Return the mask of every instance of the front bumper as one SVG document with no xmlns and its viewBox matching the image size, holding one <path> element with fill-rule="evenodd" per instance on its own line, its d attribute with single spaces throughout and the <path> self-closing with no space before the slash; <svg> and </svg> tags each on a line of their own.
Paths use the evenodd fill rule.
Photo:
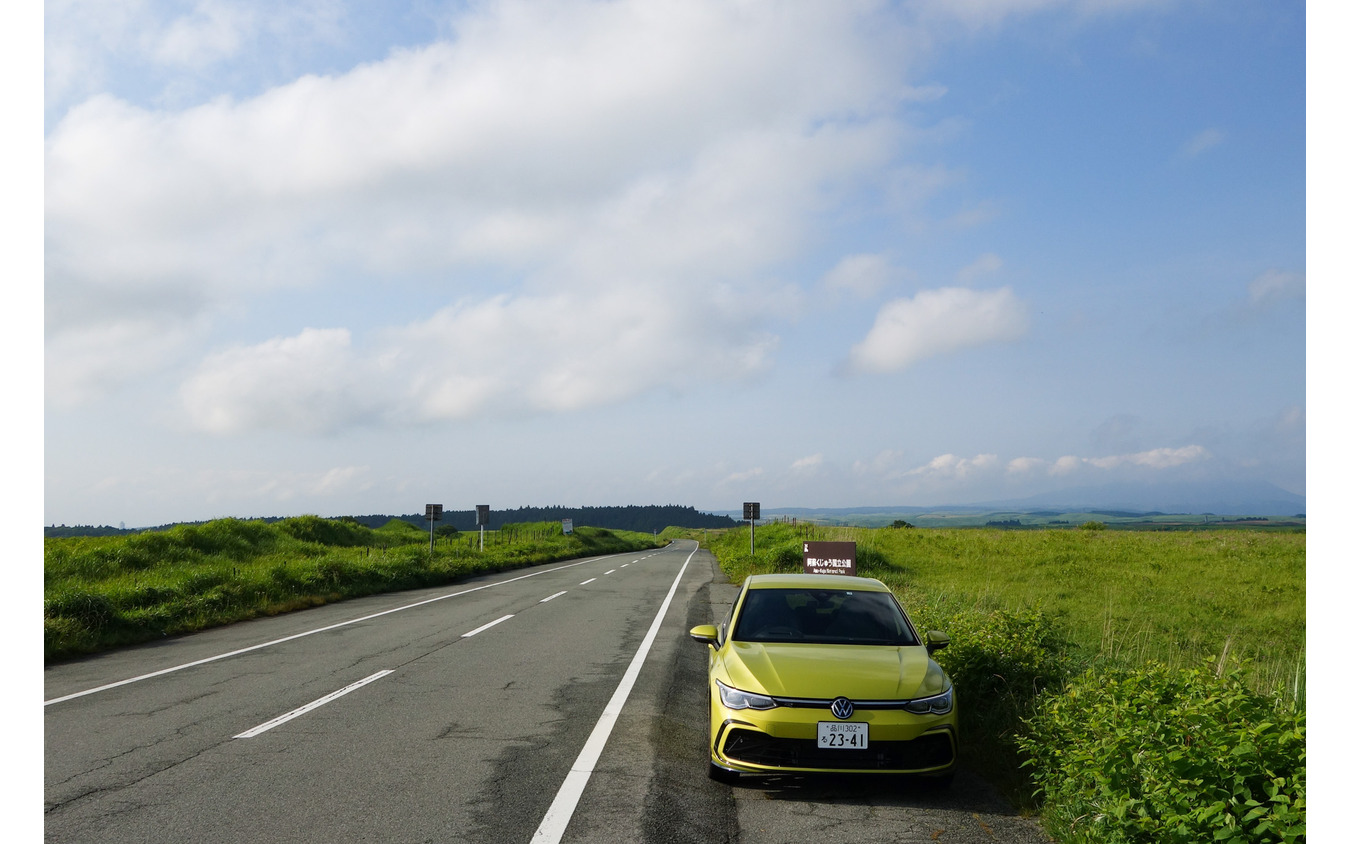
<svg viewBox="0 0 1350 844">
<path fill-rule="evenodd" d="M 713 699 L 710 750 L 713 763 L 732 772 L 874 772 L 928 774 L 942 774 L 954 768 L 958 750 L 957 709 L 943 715 L 917 715 L 899 710 L 857 710 L 849 721 L 868 721 L 869 741 L 866 750 L 821 749 L 817 747 L 817 722 L 835 720 L 828 709 L 780 708 L 762 711 L 726 709 Z"/>
</svg>

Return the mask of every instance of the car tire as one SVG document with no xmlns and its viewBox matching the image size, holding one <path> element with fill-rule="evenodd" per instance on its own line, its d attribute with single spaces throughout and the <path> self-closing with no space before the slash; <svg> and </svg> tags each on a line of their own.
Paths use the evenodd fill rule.
<svg viewBox="0 0 1350 844">
<path fill-rule="evenodd" d="M 720 767 L 709 761 L 707 774 L 709 778 L 717 782 L 730 785 L 734 784 L 738 781 L 739 775 L 737 772 L 727 770 Z"/>
</svg>

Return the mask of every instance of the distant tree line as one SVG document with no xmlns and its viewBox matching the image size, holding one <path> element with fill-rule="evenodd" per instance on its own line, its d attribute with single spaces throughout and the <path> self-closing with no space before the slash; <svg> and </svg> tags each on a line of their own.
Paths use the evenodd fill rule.
<svg viewBox="0 0 1350 844">
<path fill-rule="evenodd" d="M 572 520 L 574 525 L 651 533 L 660 531 L 667 527 L 704 528 L 733 528 L 740 523 L 729 517 L 703 513 L 692 507 L 675 505 L 629 505 L 605 507 L 527 507 L 491 511 L 489 528 L 494 529 L 506 524 Z M 180 524 L 202 524 L 202 522 L 165 524 L 154 528 L 124 529 L 107 526 L 44 526 L 44 535 L 49 538 L 79 536 L 114 536 L 168 528 Z M 364 525 L 371 528 L 379 528 L 393 519 L 403 520 L 425 531 L 429 525 L 423 513 L 398 515 L 383 515 L 343 516 L 335 519 Z M 464 531 L 477 531 L 476 510 L 445 510 L 436 525 L 437 533 L 448 528 Z M 285 517 L 262 517 L 257 520 L 269 523 L 280 521 Z"/>
</svg>

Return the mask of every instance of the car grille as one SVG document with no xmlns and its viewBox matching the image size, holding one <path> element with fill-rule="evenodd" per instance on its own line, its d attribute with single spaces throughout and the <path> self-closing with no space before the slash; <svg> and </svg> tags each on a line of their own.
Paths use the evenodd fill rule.
<svg viewBox="0 0 1350 844">
<path fill-rule="evenodd" d="M 732 729 L 728 736 L 724 748 L 724 755 L 729 759 L 750 764 L 778 767 L 865 770 L 922 770 L 940 767 L 951 763 L 955 757 L 953 743 L 948 733 L 929 733 L 909 741 L 873 741 L 866 750 L 818 749 L 815 739 L 783 739 L 744 729 Z"/>
</svg>

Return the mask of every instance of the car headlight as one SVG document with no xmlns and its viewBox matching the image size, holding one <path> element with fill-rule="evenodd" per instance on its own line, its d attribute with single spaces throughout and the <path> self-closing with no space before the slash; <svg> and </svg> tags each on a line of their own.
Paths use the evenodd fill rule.
<svg viewBox="0 0 1350 844">
<path fill-rule="evenodd" d="M 715 681 L 717 685 L 722 704 L 728 708 L 738 710 L 745 709 L 766 710 L 775 708 L 777 705 L 771 697 L 739 690 L 724 684 L 720 681 Z"/>
<path fill-rule="evenodd" d="M 954 697 L 954 689 L 950 687 L 944 692 L 935 696 L 912 700 L 903 707 L 906 711 L 917 714 L 946 714 L 952 710 Z"/>
</svg>

